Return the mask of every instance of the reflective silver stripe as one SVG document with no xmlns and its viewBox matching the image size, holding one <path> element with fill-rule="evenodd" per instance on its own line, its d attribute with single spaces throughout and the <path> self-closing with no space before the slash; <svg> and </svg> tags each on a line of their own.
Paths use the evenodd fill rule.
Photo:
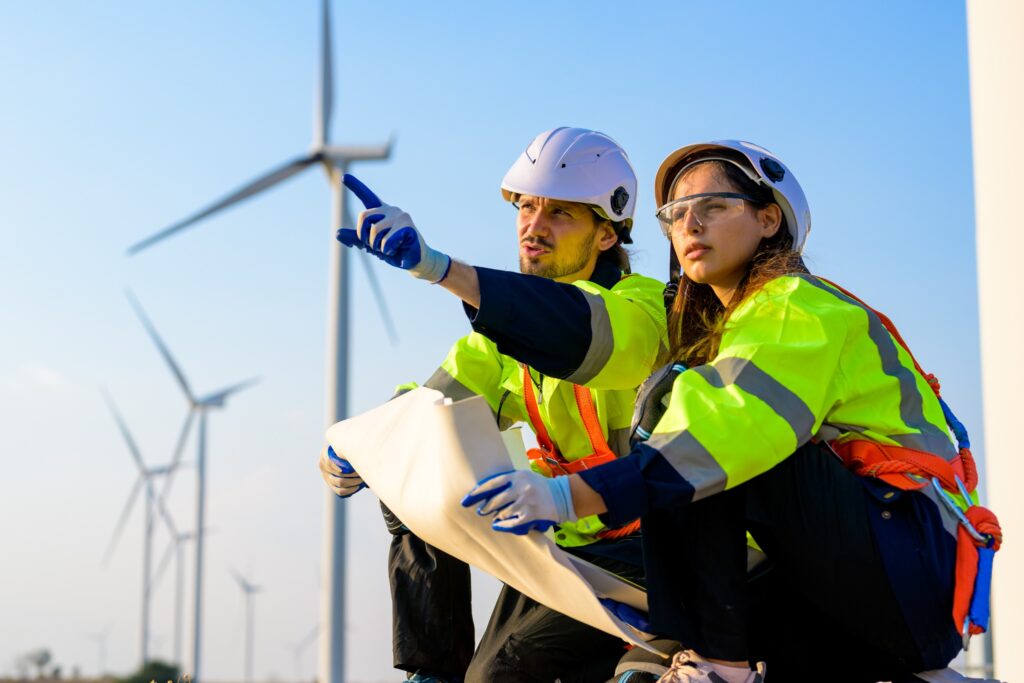
<svg viewBox="0 0 1024 683">
<path fill-rule="evenodd" d="M 440 391 L 447 397 L 455 401 L 459 401 L 479 395 L 463 384 L 442 367 L 439 367 L 423 385 L 426 387 Z M 503 414 L 498 421 L 498 428 L 502 431 L 511 427 L 514 422 Z"/>
<path fill-rule="evenodd" d="M 695 490 L 693 501 L 700 500 L 725 490 L 727 483 L 727 474 L 710 452 L 688 431 L 656 435 L 645 443 L 656 449 L 669 463 Z"/>
<path fill-rule="evenodd" d="M 815 436 L 820 440 L 828 441 L 832 441 L 849 432 L 860 433 L 866 431 L 866 427 L 855 425 L 851 425 L 840 423 L 823 423 Z"/>
<path fill-rule="evenodd" d="M 424 384 L 426 387 L 440 391 L 447 397 L 454 401 L 458 401 L 478 395 L 460 382 L 447 371 L 443 367 L 439 367 Z"/>
<path fill-rule="evenodd" d="M 611 449 L 618 457 L 622 457 L 630 452 L 629 440 L 631 432 L 631 428 L 624 428 L 620 429 L 609 429 L 608 444 Z"/>
<path fill-rule="evenodd" d="M 913 369 L 905 367 L 899 359 L 896 343 L 877 315 L 864 305 L 839 291 L 829 287 L 813 276 L 801 273 L 793 275 L 849 304 L 865 312 L 868 323 L 868 336 L 875 345 L 880 357 L 883 372 L 897 380 L 900 388 L 900 418 L 907 426 L 920 432 L 919 437 L 926 437 L 940 448 L 928 450 L 947 459 L 954 457 L 956 452 L 946 433 L 928 421 L 924 416 L 922 399 L 917 387 Z"/>
<path fill-rule="evenodd" d="M 713 365 L 709 364 L 696 367 L 691 370 L 702 376 L 709 384 L 717 388 L 735 385 L 747 393 L 760 399 L 773 409 L 777 415 L 787 422 L 795 434 L 798 446 L 809 440 L 813 433 L 815 417 L 812 411 L 800 397 L 767 373 L 756 366 L 752 360 L 735 357 L 727 357 L 715 360 Z"/>
<path fill-rule="evenodd" d="M 833 425 L 823 424 L 815 435 L 818 440 L 830 442 L 840 437 L 843 432 Z"/>
<path fill-rule="evenodd" d="M 831 423 L 831 425 L 840 431 L 845 433 L 846 432 L 862 433 L 868 430 L 866 427 L 859 425 L 853 425 L 842 423 Z"/>
<path fill-rule="evenodd" d="M 584 358 L 579 367 L 569 376 L 565 380 L 575 384 L 585 384 L 597 376 L 607 363 L 611 356 L 614 348 L 614 341 L 612 329 L 606 305 L 601 296 L 582 291 L 590 309 L 591 335 L 591 341 Z"/>
<path fill-rule="evenodd" d="M 890 439 L 894 440 L 899 444 L 904 447 L 935 454 L 944 454 L 952 448 L 949 439 L 943 435 L 939 436 L 928 434 L 898 434 L 896 435 L 885 435 Z M 957 456 L 955 453 L 951 453 L 947 459 Z"/>
<path fill-rule="evenodd" d="M 949 441 L 944 435 L 940 436 L 916 433 L 914 434 L 889 434 L 884 436 L 904 447 L 931 453 L 940 453 L 947 448 Z M 862 426 L 837 423 L 823 424 L 817 435 L 821 439 L 832 440 L 846 433 L 864 433 L 868 429 Z"/>
</svg>

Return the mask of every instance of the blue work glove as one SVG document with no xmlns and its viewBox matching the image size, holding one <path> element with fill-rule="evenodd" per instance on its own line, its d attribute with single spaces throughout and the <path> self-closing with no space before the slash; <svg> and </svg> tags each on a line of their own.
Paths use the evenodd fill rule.
<svg viewBox="0 0 1024 683">
<path fill-rule="evenodd" d="M 358 197 L 365 207 L 357 219 L 357 229 L 341 228 L 337 234 L 337 239 L 345 246 L 363 249 L 393 266 L 406 270 L 416 277 L 436 284 L 447 276 L 451 263 L 451 257 L 429 247 L 407 213 L 396 207 L 384 204 L 373 192 L 354 176 L 345 173 L 343 184 Z"/>
<path fill-rule="evenodd" d="M 354 469 L 349 461 L 337 455 L 331 446 L 327 446 L 321 451 L 319 465 L 324 481 L 335 494 L 342 498 L 348 498 L 367 486 L 363 480 Z"/>
<path fill-rule="evenodd" d="M 599 598 L 600 603 L 610 612 L 619 619 L 635 629 L 645 633 L 651 633 L 651 626 L 646 614 L 626 604 L 607 598 Z"/>
<path fill-rule="evenodd" d="M 483 515 L 493 514 L 492 529 L 499 531 L 523 535 L 534 529 L 543 532 L 555 524 L 577 520 L 570 489 L 568 477 L 548 478 L 529 470 L 519 470 L 501 473 L 481 480 L 460 502 L 465 507 L 480 503 L 476 513 Z"/>
</svg>

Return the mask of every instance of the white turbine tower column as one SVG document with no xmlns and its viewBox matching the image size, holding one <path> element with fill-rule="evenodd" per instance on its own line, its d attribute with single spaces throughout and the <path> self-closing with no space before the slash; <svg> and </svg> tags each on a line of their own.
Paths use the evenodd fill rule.
<svg viewBox="0 0 1024 683">
<path fill-rule="evenodd" d="M 106 673 L 106 661 L 107 643 L 112 627 L 109 623 L 102 632 L 86 634 L 88 638 L 96 643 L 98 648 L 97 673 L 95 679 L 101 679 Z"/>
<path fill-rule="evenodd" d="M 1020 205 L 1020 165 L 1024 155 L 1024 79 L 1024 3 L 1019 0 L 968 0 L 967 7 L 975 192 L 977 260 L 984 410 L 986 487 L 988 504 L 999 517 L 1008 541 L 996 555 L 994 566 L 992 635 L 995 675 L 1002 680 L 1024 681 L 1024 660 L 1020 645 L 1024 636 L 1024 546 L 1019 531 L 1024 525 L 1024 498 L 1020 491 L 1024 468 L 1020 455 L 1020 438 L 1016 428 L 1020 421 L 1021 389 L 1024 385 L 1024 364 L 1019 357 L 1024 323 L 1019 313 L 1024 295 L 1024 277 L 1020 263 L 1024 242 Z"/>
<path fill-rule="evenodd" d="M 184 580 L 184 546 L 195 539 L 196 534 L 190 531 L 178 533 L 171 538 L 161 560 L 153 574 L 150 587 L 154 593 L 173 558 L 175 567 L 173 609 L 174 613 L 173 622 L 173 642 L 172 661 L 180 667 L 184 664 L 183 651 L 183 636 Z M 213 532 L 213 528 L 206 528 L 203 533 L 208 534 Z"/>
<path fill-rule="evenodd" d="M 315 104 L 312 150 L 274 168 L 211 204 L 130 247 L 127 254 L 133 255 L 227 208 L 254 196 L 318 164 L 324 168 L 332 188 L 332 211 L 329 229 L 330 275 L 328 282 L 328 324 L 325 416 L 329 425 L 347 416 L 348 364 L 348 311 L 351 291 L 347 267 L 347 253 L 334 239 L 335 232 L 345 221 L 345 190 L 341 184 L 341 176 L 353 162 L 389 159 L 393 142 L 373 146 L 336 146 L 330 144 L 330 120 L 333 109 L 332 56 L 328 0 L 322 0 L 319 77 Z M 323 605 L 318 683 L 344 683 L 344 573 L 345 531 L 344 508 L 329 492 L 325 491 L 325 521 L 322 566 Z M 379 284 L 367 254 L 359 252 L 367 278 L 389 336 L 394 342 L 396 335 Z M 201 566 L 202 542 L 197 538 L 197 570 Z M 192 675 L 199 678 L 198 653 Z"/>
<path fill-rule="evenodd" d="M 244 683 L 251 683 L 252 679 L 254 647 L 254 630 L 253 607 L 252 599 L 255 593 L 259 592 L 261 588 L 245 578 L 236 571 L 232 571 L 233 576 L 243 592 L 245 602 L 246 622 L 246 638 L 244 656 Z"/>
<path fill-rule="evenodd" d="M 185 533 L 178 536 L 175 540 L 175 574 L 174 613 L 173 626 L 174 630 L 173 643 L 173 653 L 174 663 L 181 669 L 184 663 L 183 650 L 183 637 L 184 577 L 183 544 L 193 538 L 193 534 Z"/>
<path fill-rule="evenodd" d="M 193 632 L 193 681 L 200 681 L 202 646 L 202 615 L 203 561 L 204 540 L 202 531 L 205 521 L 205 503 L 206 491 L 205 487 L 206 437 L 206 410 L 199 409 L 197 448 L 197 473 L 196 516 L 195 527 L 197 531 L 194 559 L 195 564 L 194 575 Z"/>
<path fill-rule="evenodd" d="M 320 638 L 317 681 L 332 683 L 343 683 L 345 655 L 345 590 L 346 504 L 328 489 L 324 489 L 322 495 L 324 502 L 320 612 L 319 621 L 323 628 Z M 348 251 L 333 243 L 330 247 L 327 338 L 326 351 L 325 421 L 328 427 L 347 416 L 348 358 L 348 309 L 343 293 L 348 292 Z M 345 190 L 340 181 L 346 169 L 343 165 L 328 172 L 332 190 L 332 225 L 343 226 Z"/>
<path fill-rule="evenodd" d="M 182 633 L 184 597 L 184 562 L 183 549 L 185 544 L 194 539 L 194 532 L 184 532 L 173 535 L 169 542 L 161 560 L 152 576 L 150 589 L 155 592 L 158 588 L 161 580 L 172 559 L 174 560 L 174 584 L 172 638 L 172 661 L 181 668 L 183 664 Z"/>
</svg>

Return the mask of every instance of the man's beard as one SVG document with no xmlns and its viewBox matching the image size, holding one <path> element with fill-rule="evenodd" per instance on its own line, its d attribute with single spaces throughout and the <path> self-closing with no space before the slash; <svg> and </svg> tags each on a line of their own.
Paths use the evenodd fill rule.
<svg viewBox="0 0 1024 683">
<path fill-rule="evenodd" d="M 561 261 L 556 258 L 545 264 L 541 263 L 540 257 L 529 257 L 520 255 L 520 269 L 521 273 L 534 275 L 550 279 L 555 279 L 577 273 L 586 267 L 593 253 L 593 247 L 597 234 L 596 230 L 588 236 L 571 257 Z M 524 243 L 533 244 L 550 249 L 551 244 L 542 239 L 534 239 Z M 546 256 L 555 256 L 554 252 L 550 251 Z"/>
</svg>

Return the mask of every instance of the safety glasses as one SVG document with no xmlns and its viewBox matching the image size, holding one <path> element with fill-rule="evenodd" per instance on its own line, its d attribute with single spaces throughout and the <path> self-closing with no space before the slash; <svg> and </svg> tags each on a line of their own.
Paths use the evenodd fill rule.
<svg viewBox="0 0 1024 683">
<path fill-rule="evenodd" d="M 684 229 L 691 215 L 698 225 L 705 228 L 711 227 L 717 223 L 739 216 L 744 210 L 744 201 L 757 202 L 754 198 L 744 194 L 727 192 L 714 192 L 691 195 L 669 202 L 657 210 L 657 215 L 663 234 L 669 239 L 674 231 Z"/>
</svg>

